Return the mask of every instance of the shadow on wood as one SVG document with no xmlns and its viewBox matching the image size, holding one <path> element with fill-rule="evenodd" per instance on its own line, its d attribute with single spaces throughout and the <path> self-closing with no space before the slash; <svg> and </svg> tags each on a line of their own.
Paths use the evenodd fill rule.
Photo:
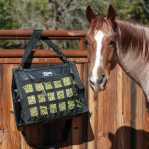
<svg viewBox="0 0 149 149">
<path fill-rule="evenodd" d="M 149 145 L 147 145 L 147 137 L 149 134 L 149 133 L 142 130 L 137 130 L 131 127 L 130 127 L 125 126 L 121 127 L 117 130 L 115 134 L 109 133 L 108 132 L 108 137 L 111 142 L 111 148 L 109 149 L 148 149 L 149 147 Z"/>
</svg>

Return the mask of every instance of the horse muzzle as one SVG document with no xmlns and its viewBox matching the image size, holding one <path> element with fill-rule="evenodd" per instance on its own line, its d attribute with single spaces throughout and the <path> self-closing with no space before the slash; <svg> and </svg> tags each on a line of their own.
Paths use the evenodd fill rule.
<svg viewBox="0 0 149 149">
<path fill-rule="evenodd" d="M 91 76 L 89 76 L 88 80 L 90 85 L 94 92 L 104 91 L 103 90 L 105 89 L 105 85 L 106 85 L 108 79 L 107 78 L 105 74 L 102 74 L 102 76 L 101 74 L 99 78 L 98 76 L 95 80 L 95 77 Z"/>
</svg>

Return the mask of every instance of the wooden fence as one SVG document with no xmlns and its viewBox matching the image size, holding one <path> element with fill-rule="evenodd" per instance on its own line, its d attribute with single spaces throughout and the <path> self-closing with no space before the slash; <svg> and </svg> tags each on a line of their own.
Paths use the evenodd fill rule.
<svg viewBox="0 0 149 149">
<path fill-rule="evenodd" d="M 83 42 L 82 38 L 85 36 L 86 32 L 77 31 L 75 32 L 71 31 L 72 34 L 68 34 L 70 31 L 66 31 L 66 34 L 60 35 L 61 39 L 69 39 L 68 37 L 75 39 L 80 40 L 79 48 L 82 47 L 78 51 L 80 54 L 74 56 L 76 50 L 73 54 L 69 51 L 64 52 L 69 58 L 69 60 L 76 60 L 78 70 L 81 80 L 85 86 L 86 89 L 85 94 L 89 108 L 89 112 L 81 115 L 81 116 L 73 118 L 73 121 L 70 133 L 66 142 L 56 146 L 56 149 L 126 149 L 145 149 L 149 148 L 149 115 L 146 110 L 145 100 L 142 91 L 122 70 L 118 65 L 115 70 L 111 71 L 110 78 L 105 91 L 98 93 L 94 93 L 88 84 L 88 76 L 89 64 L 87 60 L 87 54 L 86 50 L 82 50 Z M 13 56 L 9 53 L 17 50 L 11 50 L 1 50 L 0 53 L 0 149 L 31 149 L 24 140 L 19 130 L 18 131 L 15 123 L 13 106 L 11 94 L 12 68 L 17 68 L 24 50 L 19 50 Z M 49 145 L 55 142 L 61 138 L 62 129 L 63 129 L 65 122 L 59 122 L 59 123 L 28 127 L 24 128 L 27 134 L 28 139 L 33 143 L 37 145 Z M 46 55 L 41 56 L 40 52 L 45 52 L 44 50 L 38 51 L 33 54 L 33 63 L 31 67 L 39 66 L 44 65 L 50 65 L 47 63 L 59 62 L 59 60 L 55 54 L 53 59 L 53 55 L 49 53 Z M 9 31 L 0 31 L 0 39 L 28 39 L 32 32 L 31 30 L 26 36 L 21 32 L 19 36 L 19 31 L 15 32 Z M 57 31 L 57 35 L 51 37 L 51 39 L 58 39 L 58 35 L 61 33 Z M 43 35 L 50 37 L 51 34 Z M 12 33 L 11 35 L 6 33 Z"/>
</svg>

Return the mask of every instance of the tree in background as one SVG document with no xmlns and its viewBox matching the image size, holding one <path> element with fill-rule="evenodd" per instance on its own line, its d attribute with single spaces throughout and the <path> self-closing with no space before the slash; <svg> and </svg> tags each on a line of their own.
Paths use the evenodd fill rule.
<svg viewBox="0 0 149 149">
<path fill-rule="evenodd" d="M 101 13 L 106 14 L 109 5 L 112 4 L 115 8 L 117 17 L 126 19 L 131 20 L 135 20 L 140 23 L 149 24 L 149 1 L 147 0 L 142 1 L 140 0 L 83 0 L 35 0 L 37 1 L 31 0 L 0 0 L 0 29 L 28 29 L 35 30 L 33 29 L 50 30 L 86 30 L 89 28 L 89 24 L 86 19 L 85 14 L 86 7 L 90 4 L 96 16 Z M 27 41 L 8 40 L 6 41 L 0 41 L 0 48 L 22 48 L 26 45 Z M 75 45 L 78 45 L 77 41 L 57 41 L 56 43 L 59 48 L 79 48 Z M 47 46 L 41 42 L 38 42 L 37 48 L 47 48 Z"/>
</svg>

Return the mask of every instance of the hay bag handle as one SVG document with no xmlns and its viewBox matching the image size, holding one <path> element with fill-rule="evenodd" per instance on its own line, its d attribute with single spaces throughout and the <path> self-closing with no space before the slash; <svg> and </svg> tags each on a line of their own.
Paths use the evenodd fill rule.
<svg viewBox="0 0 149 149">
<path fill-rule="evenodd" d="M 42 40 L 43 41 L 57 53 L 62 61 L 65 63 L 69 62 L 68 61 L 66 57 L 55 45 L 48 37 L 42 37 L 41 36 L 42 32 L 42 30 L 34 30 L 32 35 L 31 36 L 31 37 L 27 45 L 23 56 L 21 62 L 19 66 L 20 69 L 21 67 L 27 60 L 31 53 L 31 52 L 39 39 L 41 37 Z"/>
</svg>

